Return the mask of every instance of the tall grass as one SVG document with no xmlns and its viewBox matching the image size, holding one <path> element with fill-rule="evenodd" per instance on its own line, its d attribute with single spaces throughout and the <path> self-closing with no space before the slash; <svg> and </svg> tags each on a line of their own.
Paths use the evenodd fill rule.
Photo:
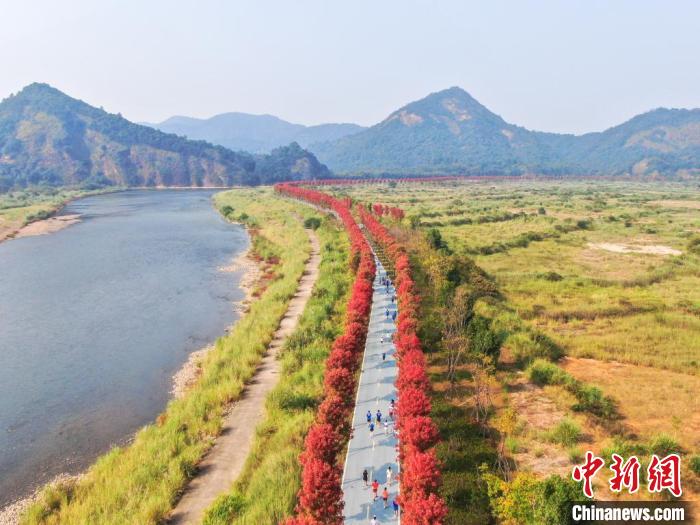
<svg viewBox="0 0 700 525">
<path fill-rule="evenodd" d="M 139 430 L 130 446 L 115 448 L 101 457 L 75 486 L 46 488 L 36 503 L 30 506 L 22 518 L 22 524 L 121 524 L 126 523 L 153 524 L 162 522 L 188 480 L 194 474 L 197 463 L 211 445 L 221 428 L 224 408 L 241 394 L 245 383 L 252 376 L 294 293 L 310 249 L 307 237 L 299 221 L 291 215 L 298 208 L 268 193 L 252 190 L 236 190 L 217 195 L 218 207 L 228 203 L 255 218 L 261 226 L 259 233 L 276 246 L 281 259 L 275 267 L 276 276 L 244 317 L 239 320 L 228 335 L 219 339 L 202 366 L 203 373 L 196 385 L 184 398 L 170 401 L 158 421 Z M 264 195 L 264 206 L 259 200 Z"/>
<path fill-rule="evenodd" d="M 322 399 L 323 364 L 334 340 L 341 330 L 347 294 L 352 277 L 347 266 L 348 251 L 346 235 L 327 219 L 322 219 L 317 230 L 322 244 L 322 259 L 319 278 L 297 328 L 284 346 L 281 356 L 281 381 L 267 398 L 265 420 L 258 426 L 254 445 L 241 475 L 228 494 L 221 495 L 208 511 L 204 520 L 204 525 L 242 524 L 273 525 L 292 513 L 300 485 L 300 468 L 298 457 L 303 448 L 305 436 L 313 420 L 317 403 Z"/>
</svg>

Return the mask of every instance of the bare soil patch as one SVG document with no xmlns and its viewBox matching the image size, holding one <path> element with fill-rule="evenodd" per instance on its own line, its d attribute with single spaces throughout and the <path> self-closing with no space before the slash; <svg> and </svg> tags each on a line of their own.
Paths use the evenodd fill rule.
<svg viewBox="0 0 700 525">
<path fill-rule="evenodd" d="M 656 206 L 670 208 L 681 208 L 696 209 L 700 209 L 700 201 L 686 200 L 657 200 L 655 201 L 649 201 L 648 204 L 652 206 Z"/>
<path fill-rule="evenodd" d="M 683 252 L 670 247 L 662 245 L 638 245 L 615 243 L 588 243 L 588 247 L 594 249 L 603 250 L 615 253 L 634 253 L 658 255 L 681 255 Z"/>
<path fill-rule="evenodd" d="M 531 383 L 523 376 L 509 389 L 510 403 L 517 413 L 519 420 L 525 424 L 524 434 L 542 433 L 548 431 L 567 415 L 548 397 L 543 389 Z M 565 451 L 553 444 L 528 441 L 523 450 L 514 454 L 514 458 L 520 470 L 530 471 L 541 476 L 547 476 L 553 474 L 568 475 L 571 464 Z"/>
<path fill-rule="evenodd" d="M 70 215 L 63 215 L 51 217 L 43 220 L 33 222 L 24 226 L 18 230 L 14 236 L 16 238 L 31 236 L 50 234 L 77 223 L 80 222 L 80 215 L 76 214 L 72 214 Z"/>
</svg>

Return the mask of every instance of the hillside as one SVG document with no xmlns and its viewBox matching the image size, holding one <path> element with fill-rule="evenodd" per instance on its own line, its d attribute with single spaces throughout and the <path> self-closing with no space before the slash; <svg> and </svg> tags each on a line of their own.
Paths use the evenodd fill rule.
<svg viewBox="0 0 700 525">
<path fill-rule="evenodd" d="M 281 148 L 270 156 L 239 153 L 201 141 L 193 141 L 130 122 L 119 115 L 110 114 L 71 97 L 45 84 L 33 84 L 0 103 L 0 190 L 37 185 L 94 187 L 109 185 L 140 186 L 228 186 L 238 184 L 256 184 L 294 178 L 326 177 L 330 173 L 313 155 L 295 145 Z"/>
<path fill-rule="evenodd" d="M 562 175 L 578 174 L 687 176 L 700 173 L 700 110 L 678 110 L 660 109 L 638 116 L 623 124 L 603 132 L 578 136 L 531 131 L 509 123 L 487 109 L 462 89 L 453 87 L 402 107 L 378 124 L 353 135 L 311 146 L 311 150 L 333 170 L 346 173 L 408 173 L 425 174 L 440 173 L 507 174 L 540 173 Z"/>
<path fill-rule="evenodd" d="M 199 119 L 181 116 L 172 117 L 160 123 L 147 125 L 166 132 L 197 140 L 203 140 L 226 147 L 235 151 L 242 150 L 258 153 L 266 153 L 278 147 L 294 142 L 304 147 L 314 143 L 332 141 L 365 129 L 357 124 L 325 124 L 310 126 L 290 123 L 272 115 L 256 115 L 232 112 L 217 115 L 207 119 Z"/>
</svg>

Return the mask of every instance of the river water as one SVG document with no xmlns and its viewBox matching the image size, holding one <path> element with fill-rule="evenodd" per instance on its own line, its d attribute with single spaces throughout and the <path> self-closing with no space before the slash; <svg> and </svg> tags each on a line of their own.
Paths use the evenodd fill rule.
<svg viewBox="0 0 700 525">
<path fill-rule="evenodd" d="M 128 439 L 136 429 L 153 420 L 168 402 L 172 375 L 186 362 L 189 353 L 214 341 L 237 317 L 232 303 L 244 297 L 238 286 L 242 273 L 221 271 L 249 245 L 247 235 L 241 227 L 226 223 L 211 206 L 212 190 L 137 190 L 91 197 L 73 202 L 62 213 L 82 215 L 82 222 L 52 234 L 0 242 L 0 507 L 61 472 L 75 472 L 90 464 L 99 454 Z"/>
</svg>

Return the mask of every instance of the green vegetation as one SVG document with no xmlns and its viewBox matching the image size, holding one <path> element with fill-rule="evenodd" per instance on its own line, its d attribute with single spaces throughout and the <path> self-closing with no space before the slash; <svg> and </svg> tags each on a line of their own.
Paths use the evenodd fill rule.
<svg viewBox="0 0 700 525">
<path fill-rule="evenodd" d="M 508 123 L 482 105 L 460 88 L 455 87 L 435 93 L 402 107 L 377 125 L 335 141 L 310 146 L 322 161 L 338 172 L 384 174 L 475 174 L 513 174 L 534 173 L 563 176 L 600 174 L 606 176 L 621 174 L 654 177 L 663 176 L 691 179 L 697 176 L 700 157 L 698 153 L 700 110 L 657 109 L 641 115 L 606 131 L 579 136 L 537 132 Z"/>
<path fill-rule="evenodd" d="M 300 222 L 294 215 L 302 208 L 275 197 L 271 191 L 236 190 L 216 197 L 219 206 L 227 204 L 246 213 L 259 224 L 254 243 L 255 249 L 265 247 L 268 267 L 264 287 L 246 315 L 240 319 L 229 333 L 217 341 L 214 349 L 206 356 L 198 382 L 182 399 L 172 400 L 156 422 L 140 430 L 130 446 L 115 448 L 100 458 L 75 485 L 46 489 L 22 517 L 23 524 L 42 524 L 129 523 L 150 524 L 161 523 L 187 481 L 194 473 L 197 462 L 211 445 L 221 426 L 224 407 L 240 395 L 246 381 L 252 376 L 294 293 L 309 252 L 309 242 Z"/>
<path fill-rule="evenodd" d="M 322 398 L 324 363 L 334 339 L 340 334 L 343 325 L 342 321 L 351 277 L 347 264 L 348 256 L 347 237 L 333 220 L 311 216 L 305 220 L 319 223 L 317 231 L 322 245 L 322 261 L 318 280 L 296 331 L 287 341 L 280 356 L 282 370 L 280 382 L 267 399 L 265 420 L 257 427 L 255 442 L 242 473 L 229 494 L 221 495 L 207 513 L 204 525 L 242 524 L 249 523 L 275 525 L 284 517 L 292 514 L 300 484 L 300 466 L 298 458 L 303 449 L 304 437 L 313 421 L 317 406 Z M 306 214 L 315 212 L 309 207 Z"/>
<path fill-rule="evenodd" d="M 600 417 L 610 419 L 617 415 L 614 400 L 604 395 L 600 389 L 594 386 L 588 385 L 576 379 L 553 363 L 538 359 L 531 364 L 528 369 L 529 380 L 538 385 L 561 385 L 576 397 L 577 403 L 572 406 L 573 411 L 587 411 Z"/>
<path fill-rule="evenodd" d="M 487 523 L 496 520 L 517 523 L 559 523 L 556 517 L 534 516 L 532 505 L 550 474 L 566 476 L 585 450 L 647 457 L 653 451 L 683 451 L 684 465 L 698 452 L 694 426 L 683 424 L 695 415 L 696 393 L 700 387 L 700 240 L 700 189 L 689 184 L 594 181 L 492 181 L 453 181 L 386 184 L 337 186 L 334 193 L 363 202 L 380 202 L 406 210 L 403 226 L 391 225 L 409 248 L 421 296 L 421 336 L 430 354 L 433 413 L 444 441 L 438 446 L 445 480 L 442 493 L 450 507 L 449 523 Z M 493 344 L 479 346 L 477 333 L 486 333 Z M 494 489 L 484 496 L 483 485 L 489 478 Z M 697 489 L 690 485 L 684 498 L 695 498 Z M 530 496 L 508 497 L 522 489 Z"/>
<path fill-rule="evenodd" d="M 581 437 L 581 428 L 575 421 L 569 418 L 566 418 L 561 421 L 549 432 L 548 436 L 549 440 L 565 447 L 572 447 L 577 443 L 578 443 Z"/>
<path fill-rule="evenodd" d="M 494 515 L 505 523 L 516 523 L 522 525 L 565 525 L 572 522 L 567 503 L 580 500 L 580 487 L 572 481 L 563 479 L 557 476 L 552 476 L 544 480 L 539 480 L 535 475 L 527 473 L 518 473 L 512 482 L 507 483 L 492 474 L 484 472 L 484 478 L 487 483 L 489 497 L 492 503 Z"/>
<path fill-rule="evenodd" d="M 126 186 L 222 186 L 257 184 L 291 179 L 327 177 L 330 173 L 313 155 L 294 144 L 279 149 L 268 155 L 254 155 L 234 151 L 202 141 L 194 141 L 129 122 L 120 115 L 111 114 L 68 96 L 45 84 L 32 84 L 0 103 L 0 192 L 39 185 L 80 187 L 86 189 L 117 185 Z"/>
</svg>

